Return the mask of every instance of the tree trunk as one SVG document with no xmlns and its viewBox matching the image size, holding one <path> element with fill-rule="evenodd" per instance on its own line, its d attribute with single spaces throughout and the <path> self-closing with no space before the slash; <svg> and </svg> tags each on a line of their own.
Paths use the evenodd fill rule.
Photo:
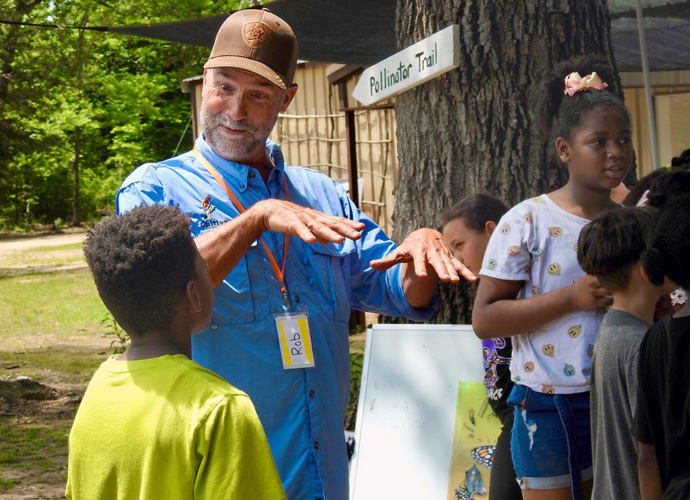
<svg viewBox="0 0 690 500">
<path fill-rule="evenodd" d="M 80 167 L 81 133 L 81 127 L 75 127 L 74 132 L 74 148 L 73 171 L 73 220 L 72 225 L 75 227 L 79 227 L 81 223 L 80 192 Z"/>
<path fill-rule="evenodd" d="M 599 54 L 609 58 L 615 70 L 610 33 L 610 20 L 606 0 L 398 0 L 396 22 L 398 46 L 402 49 L 452 24 L 460 25 L 460 67 L 396 97 L 396 105 L 399 163 L 398 179 L 395 190 L 394 239 L 399 242 L 412 230 L 422 227 L 438 227 L 438 214 L 445 208 L 468 194 L 483 192 L 498 196 L 511 206 L 522 200 L 564 185 L 568 175 L 564 168 L 550 159 L 551 146 L 539 133 L 533 112 L 535 96 L 532 89 L 561 61 L 576 55 Z M 440 305 L 432 323 L 470 323 L 474 286 L 464 283 L 460 285 L 441 285 Z M 620 94 L 620 81 L 610 83 Z M 401 321 L 383 317 L 382 321 Z"/>
<path fill-rule="evenodd" d="M 73 220 L 72 225 L 78 228 L 81 224 L 81 207 L 80 184 L 80 161 L 82 134 L 82 127 L 76 126 L 74 130 L 74 149 L 73 172 Z M 84 30 L 80 30 L 76 50 L 76 84 L 75 86 L 78 91 L 78 94 L 81 98 L 84 88 L 84 76 L 83 76 L 85 61 L 84 62 L 85 43 Z M 87 12 L 83 17 L 80 24 L 83 28 L 87 26 L 89 16 Z"/>
</svg>

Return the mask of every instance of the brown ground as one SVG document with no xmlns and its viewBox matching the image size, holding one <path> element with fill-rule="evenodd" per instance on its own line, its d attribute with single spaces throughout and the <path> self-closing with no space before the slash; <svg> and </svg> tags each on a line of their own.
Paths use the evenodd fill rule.
<svg viewBox="0 0 690 500">
<path fill-rule="evenodd" d="M 4 467 L 2 476 L 5 480 L 13 479 L 18 482 L 8 490 L 0 495 L 0 499 L 7 500 L 64 499 L 65 485 L 65 476 L 67 464 L 66 449 L 51 450 L 47 449 L 43 455 L 52 458 L 53 463 L 59 467 L 46 471 L 39 468 L 11 467 Z M 18 404 L 3 408 L 5 415 L 10 414 L 18 426 L 44 427 L 54 429 L 62 429 L 69 432 L 80 396 L 70 392 L 56 391 L 55 399 L 35 401 L 23 401 Z"/>
<path fill-rule="evenodd" d="M 85 388 L 84 384 L 64 380 L 55 373 L 46 373 L 41 376 L 44 385 L 21 379 L 23 361 L 0 361 L 0 417 L 17 428 L 38 427 L 63 430 L 67 434 L 72 423 L 76 409 Z M 0 494 L 2 500 L 64 499 L 67 458 L 67 448 L 52 449 L 47 446 L 42 452 L 45 457 L 50 458 L 55 466 L 43 471 L 40 467 L 31 467 L 2 464 L 2 480 L 16 480 L 16 484 Z M 80 242 L 85 237 L 84 233 L 13 239 L 0 239 L 0 252 L 21 250 L 34 247 L 57 246 Z M 30 350 L 39 348 L 44 345 L 51 345 L 54 350 L 66 346 L 56 344 L 55 339 L 48 339 L 43 335 L 35 335 L 23 339 L 21 349 Z M 79 347 L 101 357 L 109 347 L 111 340 L 95 337 L 92 344 Z M 85 263 L 76 263 L 59 269 L 84 267 Z M 22 268 L 15 268 L 12 275 L 23 275 Z M 51 270 L 50 266 L 38 266 L 42 269 Z"/>
</svg>

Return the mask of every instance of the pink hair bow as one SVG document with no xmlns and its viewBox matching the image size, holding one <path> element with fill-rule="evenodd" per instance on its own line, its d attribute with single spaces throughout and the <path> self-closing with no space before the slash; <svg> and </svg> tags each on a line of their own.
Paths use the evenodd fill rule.
<svg viewBox="0 0 690 500">
<path fill-rule="evenodd" d="M 564 93 L 571 97 L 576 93 L 583 90 L 591 89 L 602 90 L 608 87 L 607 83 L 603 82 L 601 78 L 596 72 L 594 72 L 582 78 L 577 72 L 574 72 L 565 77 L 565 89 Z"/>
</svg>

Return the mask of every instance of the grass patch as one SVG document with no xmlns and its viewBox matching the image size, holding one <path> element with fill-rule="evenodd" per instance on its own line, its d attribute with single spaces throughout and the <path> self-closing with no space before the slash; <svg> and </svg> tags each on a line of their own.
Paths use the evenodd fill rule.
<svg viewBox="0 0 690 500">
<path fill-rule="evenodd" d="M 17 480 L 15 479 L 4 479 L 0 477 L 0 492 L 6 491 L 10 488 L 16 484 Z"/>
<path fill-rule="evenodd" d="M 75 345 L 65 345 L 57 347 L 49 346 L 43 348 L 29 349 L 25 351 L 0 351 L 0 367 L 5 367 L 2 377 L 7 379 L 22 375 L 49 385 L 53 385 L 57 382 L 64 385 L 86 385 L 98 367 L 108 356 L 104 351 Z"/>
<path fill-rule="evenodd" d="M 0 359 L 0 378 L 7 379 L 26 376 L 60 391 L 59 399 L 47 401 L 18 401 L 4 407 L 13 416 L 0 420 L 0 498 L 4 498 L 4 492 L 23 498 L 61 498 L 65 491 L 68 435 L 78 398 L 97 368 L 107 358 L 109 341 L 104 336 L 108 328 L 102 323 L 107 313 L 86 266 L 80 243 L 66 245 L 0 251 Z"/>
<path fill-rule="evenodd" d="M 100 330 L 100 324 L 107 312 L 99 297 L 89 271 L 82 269 L 17 276 L 0 280 L 0 309 L 3 313 L 0 317 L 0 337 L 5 345 L 11 344 L 12 339 L 25 334 L 56 332 L 58 337 L 67 332 L 71 335 L 81 332 L 90 333 L 96 324 Z"/>
<path fill-rule="evenodd" d="M 22 426 L 8 420 L 1 420 L 0 425 L 0 492 L 9 490 L 19 481 L 14 477 L 2 477 L 10 467 L 12 471 L 38 469 L 42 474 L 49 473 L 57 474 L 66 480 L 66 473 L 64 469 L 65 459 L 69 430 L 63 427 L 56 428 L 29 426 Z"/>
</svg>

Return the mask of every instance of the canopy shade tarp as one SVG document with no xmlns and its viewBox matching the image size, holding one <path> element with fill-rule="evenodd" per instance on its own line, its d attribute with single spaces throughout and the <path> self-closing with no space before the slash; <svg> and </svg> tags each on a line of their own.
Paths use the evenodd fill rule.
<svg viewBox="0 0 690 500">
<path fill-rule="evenodd" d="M 396 0 L 277 0 L 263 5 L 292 25 L 299 42 L 299 59 L 313 61 L 370 66 L 397 52 L 395 32 L 395 16 Z M 644 0 L 643 4 L 649 66 L 651 71 L 690 70 L 690 0 Z M 215 34 L 228 14 L 162 24 L 118 26 L 108 26 L 106 31 L 207 47 L 212 47 Z M 612 19 L 612 36 L 617 65 L 620 71 L 641 71 L 641 61 L 634 0 L 609 0 Z"/>
<path fill-rule="evenodd" d="M 285 20 L 293 29 L 299 42 L 299 59 L 329 63 L 353 64 L 367 66 L 372 65 L 397 52 L 394 22 L 396 0 L 278 0 L 262 5 Z M 223 14 L 211 17 L 161 24 L 107 27 L 108 31 L 212 48 L 217 30 L 229 14 Z"/>
</svg>

